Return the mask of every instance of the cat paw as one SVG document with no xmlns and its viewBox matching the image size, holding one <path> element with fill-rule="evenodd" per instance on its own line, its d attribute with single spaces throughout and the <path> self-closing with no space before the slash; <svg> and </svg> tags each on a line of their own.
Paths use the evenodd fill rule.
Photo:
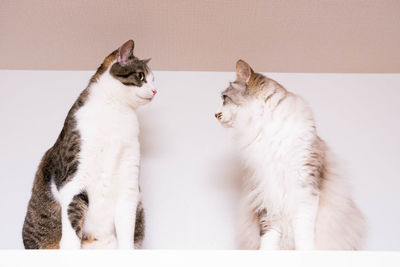
<svg viewBox="0 0 400 267">
<path fill-rule="evenodd" d="M 82 239 L 81 244 L 84 245 L 92 243 L 96 241 L 98 241 L 98 239 L 88 234 L 83 234 L 83 235 Z"/>
<path fill-rule="evenodd" d="M 118 249 L 134 249 L 134 243 L 132 239 L 132 241 L 128 240 L 130 241 L 119 241 L 118 245 Z"/>
<path fill-rule="evenodd" d="M 62 237 L 60 243 L 60 249 L 69 249 L 67 250 L 80 249 L 81 247 L 81 241 L 76 235 L 72 236 L 72 235 L 70 236 Z"/>
</svg>

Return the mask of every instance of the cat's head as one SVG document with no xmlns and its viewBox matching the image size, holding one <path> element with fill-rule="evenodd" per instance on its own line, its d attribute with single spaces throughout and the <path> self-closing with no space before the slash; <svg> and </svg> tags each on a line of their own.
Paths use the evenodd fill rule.
<svg viewBox="0 0 400 267">
<path fill-rule="evenodd" d="M 234 82 L 230 82 L 229 86 L 221 93 L 221 97 L 223 102 L 220 110 L 214 115 L 222 125 L 226 127 L 234 127 L 238 114 L 245 109 L 248 108 L 250 102 L 258 97 L 262 89 L 263 84 L 264 76 L 253 71 L 249 64 L 242 60 L 238 60 L 236 63 L 236 79 Z"/>
<path fill-rule="evenodd" d="M 125 90 L 125 89 L 129 92 L 128 96 L 133 103 L 137 106 L 149 103 L 153 98 L 157 92 L 154 85 L 154 79 L 153 74 L 147 64 L 150 60 L 141 60 L 134 56 L 133 52 L 134 48 L 134 40 L 129 40 L 122 45 L 117 51 L 114 51 L 114 63 L 109 67 L 109 72 L 113 78 L 118 80 Z"/>
</svg>

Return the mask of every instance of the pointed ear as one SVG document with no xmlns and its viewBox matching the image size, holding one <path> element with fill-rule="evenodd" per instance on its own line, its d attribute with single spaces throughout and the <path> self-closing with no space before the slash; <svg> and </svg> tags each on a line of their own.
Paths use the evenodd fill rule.
<svg viewBox="0 0 400 267">
<path fill-rule="evenodd" d="M 118 61 L 122 66 L 127 65 L 128 61 L 131 57 L 133 57 L 134 42 L 133 40 L 129 40 L 126 42 L 119 48 L 118 53 Z"/>
<path fill-rule="evenodd" d="M 150 62 L 151 60 L 151 58 L 143 60 L 144 63 L 146 64 Z"/>
<path fill-rule="evenodd" d="M 254 72 L 250 66 L 249 64 L 242 60 L 238 60 L 236 63 L 236 69 L 237 81 L 248 83 L 248 80 L 249 82 L 251 76 Z"/>
</svg>

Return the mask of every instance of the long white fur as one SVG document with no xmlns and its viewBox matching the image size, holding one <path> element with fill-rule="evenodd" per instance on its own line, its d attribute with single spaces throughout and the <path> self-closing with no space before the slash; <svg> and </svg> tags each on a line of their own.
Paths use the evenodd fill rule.
<svg viewBox="0 0 400 267">
<path fill-rule="evenodd" d="M 136 108 L 151 101 L 154 94 L 154 79 L 151 72 L 146 77 L 147 82 L 142 87 L 126 86 L 111 76 L 108 70 L 100 76 L 97 82 L 91 85 L 89 97 L 84 106 L 76 112 L 77 127 L 80 131 L 81 139 L 80 164 L 75 178 L 59 190 L 58 196 L 62 209 L 62 236 L 60 248 L 77 249 L 81 247 L 81 243 L 72 228 L 67 215 L 67 208 L 73 197 L 83 190 L 87 191 L 90 203 L 84 223 L 85 232 L 97 240 L 93 242 L 86 244 L 81 248 L 113 248 L 134 249 L 134 234 L 137 204 L 140 199 L 138 183 L 140 160 L 139 125 L 136 113 Z"/>
<path fill-rule="evenodd" d="M 359 249 L 362 243 L 362 239 L 365 228 L 363 217 L 352 201 L 348 184 L 344 178 L 337 174 L 335 164 L 332 160 L 331 152 L 327 150 L 323 141 L 321 151 L 310 151 L 313 142 L 318 138 L 312 111 L 302 98 L 289 92 L 278 86 L 274 88 L 265 88 L 260 96 L 247 98 L 241 105 L 222 105 L 220 122 L 225 126 L 232 127 L 245 167 L 252 172 L 246 179 L 246 202 L 254 213 L 261 212 L 264 208 L 267 212 L 268 230 L 263 237 L 257 236 L 257 230 L 246 229 L 242 233 L 242 248 L 279 249 Z M 316 152 L 321 157 L 317 160 L 324 161 L 324 170 L 323 177 L 317 177 L 322 180 L 320 187 L 309 184 L 315 177 L 308 177 L 309 173 L 305 164 L 310 156 L 310 152 Z M 248 213 L 241 215 L 247 218 L 245 227 L 258 227 L 255 216 Z"/>
</svg>

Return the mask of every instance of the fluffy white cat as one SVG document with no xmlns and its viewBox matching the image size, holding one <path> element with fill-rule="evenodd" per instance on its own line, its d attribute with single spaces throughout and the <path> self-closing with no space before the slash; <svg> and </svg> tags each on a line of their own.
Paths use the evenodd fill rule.
<svg viewBox="0 0 400 267">
<path fill-rule="evenodd" d="M 314 249 L 347 250 L 359 249 L 362 244 L 365 228 L 365 224 L 362 214 L 351 199 L 349 183 L 335 170 L 335 163 L 330 151 L 323 140 L 318 136 L 312 111 L 301 97 L 289 92 L 275 81 L 253 71 L 246 62 L 239 60 L 236 65 L 237 79 L 222 93 L 223 105 L 216 117 L 223 126 L 232 128 L 240 153 L 242 163 L 247 172 L 247 176 L 243 180 L 244 203 L 245 211 L 242 215 L 243 227 L 240 239 L 242 248 L 255 249 L 290 249 L 309 250 Z"/>
</svg>

